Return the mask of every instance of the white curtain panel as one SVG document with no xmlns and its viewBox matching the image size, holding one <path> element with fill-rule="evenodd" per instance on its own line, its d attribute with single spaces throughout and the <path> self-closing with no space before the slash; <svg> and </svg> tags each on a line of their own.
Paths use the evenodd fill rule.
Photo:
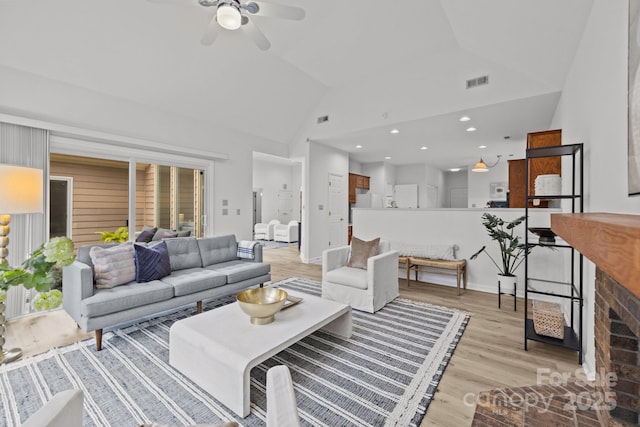
<svg viewBox="0 0 640 427">
<path fill-rule="evenodd" d="M 9 243 L 8 247 L 9 251 L 8 262 L 13 266 L 20 265 L 32 251 L 38 248 L 46 239 L 46 214 L 48 203 L 48 178 L 49 134 L 47 130 L 0 122 L 0 163 L 43 169 L 44 200 L 45 214 L 15 214 L 11 216 Z M 5 314 L 8 319 L 14 318 L 31 312 L 30 302 L 36 291 L 28 291 L 21 286 L 11 288 L 7 295 L 7 301 Z"/>
</svg>

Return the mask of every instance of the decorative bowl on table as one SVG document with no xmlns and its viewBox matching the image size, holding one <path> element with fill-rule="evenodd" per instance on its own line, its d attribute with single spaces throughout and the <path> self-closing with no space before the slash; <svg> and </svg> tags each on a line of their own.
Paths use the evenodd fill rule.
<svg viewBox="0 0 640 427">
<path fill-rule="evenodd" d="M 287 295 L 286 291 L 276 288 L 255 288 L 245 290 L 239 293 L 236 298 L 240 307 L 250 318 L 251 324 L 258 325 L 263 325 L 271 323 L 275 320 L 275 314 L 281 310 L 287 299 Z"/>
</svg>

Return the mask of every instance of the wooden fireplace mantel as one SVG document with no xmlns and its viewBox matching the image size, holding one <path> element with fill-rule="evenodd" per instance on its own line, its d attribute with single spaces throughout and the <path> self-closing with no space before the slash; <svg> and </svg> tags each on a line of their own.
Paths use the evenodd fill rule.
<svg viewBox="0 0 640 427">
<path fill-rule="evenodd" d="M 606 213 L 578 213 L 574 214 L 551 214 L 551 230 L 594 263 L 602 270 L 630 291 L 636 296 L 640 298 L 640 215 L 633 215 Z"/>
</svg>

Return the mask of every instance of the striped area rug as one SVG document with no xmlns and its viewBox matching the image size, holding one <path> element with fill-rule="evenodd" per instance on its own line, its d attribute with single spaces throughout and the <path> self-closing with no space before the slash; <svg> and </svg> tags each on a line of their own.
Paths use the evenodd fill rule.
<svg viewBox="0 0 640 427">
<path fill-rule="evenodd" d="M 353 311 L 353 336 L 347 340 L 319 331 L 304 339 L 253 369 L 251 373 L 251 414 L 242 420 L 167 364 L 169 327 L 177 320 L 194 315 L 195 307 L 105 334 L 102 352 L 95 352 L 94 340 L 88 340 L 41 355 L 0 367 L 0 426 L 17 426 L 57 392 L 71 388 L 82 388 L 85 393 L 84 426 L 132 426 L 152 422 L 182 426 L 197 423 L 212 423 L 233 419 L 245 426 L 261 426 L 265 424 L 265 379 L 268 368 L 281 363 L 289 366 L 294 382 L 301 424 L 312 426 L 411 426 L 420 424 L 450 358 L 465 328 L 469 316 L 461 311 L 398 299 L 374 314 Z M 273 285 L 319 295 L 320 283 L 302 279 L 288 279 Z M 207 310 L 232 302 L 235 298 L 230 297 L 205 304 Z"/>
</svg>

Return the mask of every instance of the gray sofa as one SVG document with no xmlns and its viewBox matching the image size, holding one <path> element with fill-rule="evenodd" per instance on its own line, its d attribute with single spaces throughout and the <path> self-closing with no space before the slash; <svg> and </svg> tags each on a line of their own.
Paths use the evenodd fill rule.
<svg viewBox="0 0 640 427">
<path fill-rule="evenodd" d="M 96 331 L 96 350 L 101 350 L 103 328 L 138 319 L 189 304 L 197 303 L 199 313 L 202 308 L 202 301 L 237 293 L 241 290 L 256 285 L 261 285 L 270 280 L 270 265 L 262 263 L 262 245 L 256 243 L 253 259 L 242 259 L 237 256 L 238 244 L 234 235 L 201 238 L 190 237 L 166 239 L 171 267 L 171 274 L 158 280 L 142 283 L 133 282 L 107 289 L 99 289 L 94 286 L 93 264 L 89 253 L 92 246 L 79 247 L 75 262 L 63 269 L 63 307 L 84 332 Z"/>
</svg>

